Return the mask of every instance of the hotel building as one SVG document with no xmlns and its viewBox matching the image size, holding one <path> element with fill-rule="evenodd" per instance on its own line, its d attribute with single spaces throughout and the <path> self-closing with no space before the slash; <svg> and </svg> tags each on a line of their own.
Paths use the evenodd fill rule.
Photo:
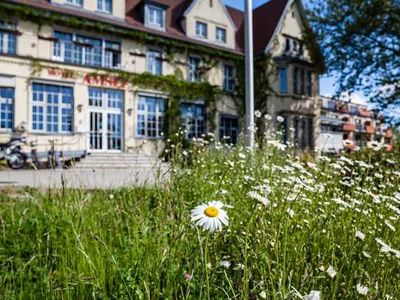
<svg viewBox="0 0 400 300">
<path fill-rule="evenodd" d="M 111 153 L 141 151 L 149 155 L 158 155 L 163 149 L 165 139 L 172 127 L 183 127 L 186 139 L 197 138 L 211 132 L 218 138 L 235 144 L 244 127 L 243 105 L 244 31 L 244 12 L 226 6 L 219 0 L 3 0 L 0 4 L 0 139 L 4 141 L 23 128 L 29 140 L 36 143 L 39 153 L 46 154 L 52 145 L 66 157 L 80 157 L 87 153 L 104 152 Z M 294 142 L 302 148 L 312 149 L 319 141 L 318 72 L 302 34 L 307 27 L 301 0 L 272 0 L 254 10 L 254 32 L 256 63 L 268 59 L 268 68 L 256 74 L 257 79 L 268 74 L 267 78 L 259 87 L 269 91 L 257 97 L 256 102 L 262 112 L 271 116 L 273 121 L 268 124 L 269 131 L 278 127 L 275 121 L 278 115 L 284 117 L 285 138 Z"/>
</svg>

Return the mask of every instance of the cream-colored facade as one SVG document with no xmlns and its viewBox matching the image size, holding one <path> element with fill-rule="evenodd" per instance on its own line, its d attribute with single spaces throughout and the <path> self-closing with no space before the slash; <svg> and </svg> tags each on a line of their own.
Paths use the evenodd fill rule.
<svg viewBox="0 0 400 300">
<path fill-rule="evenodd" d="M 90 152 L 144 152 L 150 155 L 159 155 L 164 147 L 164 127 L 166 120 L 166 108 L 171 100 L 166 92 L 134 86 L 120 78 L 114 70 L 135 74 L 151 73 L 155 75 L 172 75 L 183 81 L 205 81 L 226 91 L 218 99 L 213 123 L 217 125 L 213 133 L 217 138 L 230 137 L 230 142 L 235 142 L 244 124 L 231 93 L 235 80 L 235 62 L 194 51 L 177 51 L 172 56 L 157 43 L 145 42 L 121 35 L 104 33 L 46 23 L 39 25 L 33 21 L 11 18 L 8 25 L 0 25 L 1 42 L 0 49 L 0 102 L 7 103 L 7 111 L 0 119 L 0 141 L 5 142 L 24 126 L 28 140 L 36 145 L 39 153 L 45 156 L 54 142 L 55 150 L 67 157 L 78 157 Z M 190 41 L 242 56 L 242 52 L 237 50 L 236 32 L 240 30 L 221 0 L 194 0 L 183 13 L 180 23 L 186 36 Z M 278 93 L 268 100 L 268 114 L 285 116 L 287 129 L 296 123 L 300 131 L 312 132 L 313 141 L 307 140 L 307 147 L 311 149 L 318 141 L 318 101 L 314 101 L 314 96 L 318 94 L 318 74 L 312 72 L 310 95 L 300 95 L 292 91 L 292 77 L 287 75 L 287 93 L 281 93 L 280 88 L 282 84 L 278 73 L 271 77 L 271 85 Z M 302 13 L 296 1 L 288 1 L 288 5 L 265 52 L 271 53 L 274 61 L 285 53 L 285 42 L 288 36 L 300 40 L 303 24 Z M 181 99 L 182 127 L 189 138 L 202 136 L 212 130 L 207 116 L 206 99 Z M 110 27 L 115 22 L 123 22 L 127 13 L 126 1 L 112 0 L 109 12 L 99 11 L 96 0 L 52 0 L 50 5 L 67 10 L 70 15 L 76 11 L 89 13 L 89 18 L 97 14 L 102 18 L 110 18 Z M 151 18 L 152 26 L 142 30 L 149 30 L 157 36 L 157 28 L 162 36 L 170 30 L 166 12 L 159 14 L 158 10 L 168 6 L 153 7 L 157 1 L 150 1 L 149 7 L 143 10 L 143 18 Z M 198 36 L 198 23 L 207 24 L 206 38 Z M 297 64 L 284 62 L 289 75 Z M 15 52 L 11 53 L 13 45 L 4 41 L 15 39 Z M 301 60 L 310 61 L 306 50 Z M 13 99 L 6 99 L 7 95 L 13 90 Z M 270 124 L 269 130 L 276 128 L 276 124 Z M 201 67 L 208 67 L 200 76 Z M 13 3 L 20 0 L 6 0 Z M 309 120 L 303 126 L 303 119 Z"/>
<path fill-rule="evenodd" d="M 318 148 L 320 144 L 320 104 L 318 100 L 319 90 L 319 75 L 314 67 L 303 37 L 305 26 L 304 13 L 301 1 L 288 1 L 285 11 L 275 31 L 274 36 L 268 44 L 265 50 L 265 54 L 271 57 L 272 65 L 270 71 L 270 86 L 273 91 L 268 98 L 267 103 L 267 113 L 273 118 L 268 124 L 270 132 L 276 132 L 278 127 L 283 130 L 285 141 L 293 144 L 297 148 L 313 150 Z M 275 119 L 279 116 L 284 118 L 283 124 L 279 124 Z"/>
</svg>

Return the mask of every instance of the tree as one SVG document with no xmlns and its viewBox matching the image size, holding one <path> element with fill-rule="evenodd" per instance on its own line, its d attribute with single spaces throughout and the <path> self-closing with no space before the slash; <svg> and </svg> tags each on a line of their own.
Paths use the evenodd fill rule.
<svg viewBox="0 0 400 300">
<path fill-rule="evenodd" d="M 310 23 L 317 36 L 318 41 L 325 57 L 326 69 L 328 73 L 338 76 L 338 89 L 336 93 L 361 91 L 382 108 L 395 104 L 400 104 L 400 0 L 311 0 L 311 4 L 308 8 Z"/>
</svg>

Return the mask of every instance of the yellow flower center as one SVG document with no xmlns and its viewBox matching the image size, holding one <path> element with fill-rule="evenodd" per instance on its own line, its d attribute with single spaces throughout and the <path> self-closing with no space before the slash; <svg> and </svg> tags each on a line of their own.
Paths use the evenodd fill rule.
<svg viewBox="0 0 400 300">
<path fill-rule="evenodd" d="M 214 207 L 210 207 L 212 206 L 208 207 L 204 210 L 204 214 L 209 217 L 213 218 L 218 216 L 219 212 L 218 208 Z"/>
</svg>

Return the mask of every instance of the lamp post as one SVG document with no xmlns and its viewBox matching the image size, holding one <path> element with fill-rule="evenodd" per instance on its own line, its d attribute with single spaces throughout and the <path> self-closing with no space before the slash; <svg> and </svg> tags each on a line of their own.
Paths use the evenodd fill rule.
<svg viewBox="0 0 400 300">
<path fill-rule="evenodd" d="M 254 66 L 253 39 L 253 0 L 245 0 L 245 43 L 246 57 L 245 62 L 246 74 L 245 78 L 246 86 L 246 115 L 247 137 L 247 145 L 250 149 L 254 147 L 255 135 L 254 128 L 255 130 L 254 117 Z"/>
</svg>

